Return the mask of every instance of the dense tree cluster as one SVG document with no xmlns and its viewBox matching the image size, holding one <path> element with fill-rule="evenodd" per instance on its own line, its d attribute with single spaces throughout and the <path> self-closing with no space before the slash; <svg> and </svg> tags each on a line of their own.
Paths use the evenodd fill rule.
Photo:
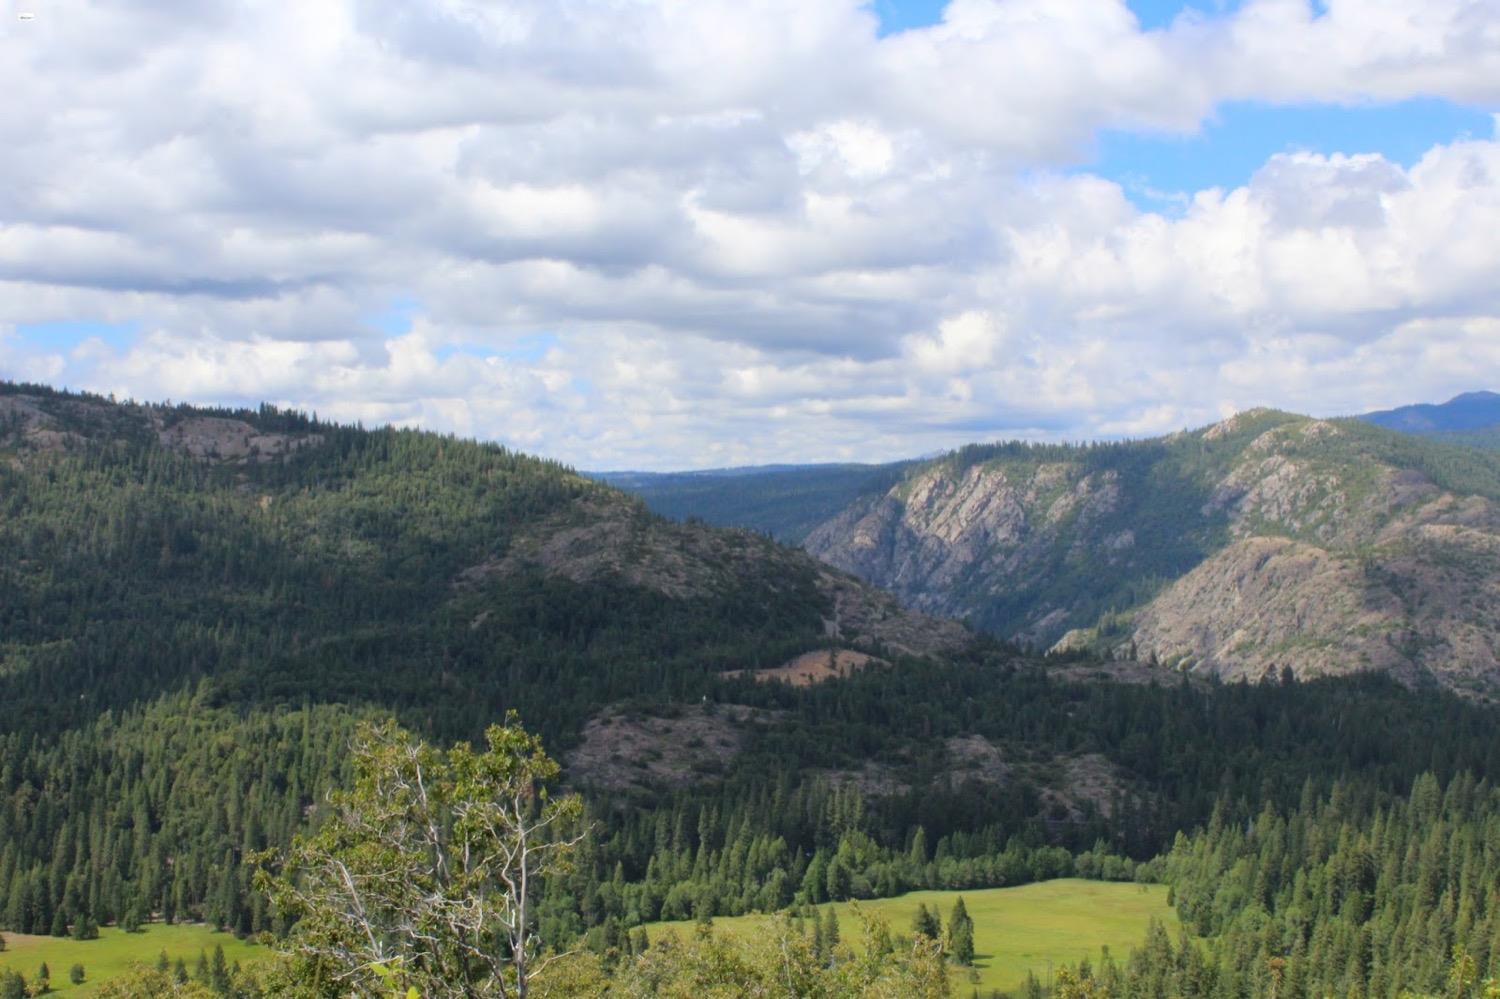
<svg viewBox="0 0 1500 999">
<path fill-rule="evenodd" d="M 1285 812 L 1268 806 L 1251 822 L 1232 821 L 1220 812 L 1196 835 L 1179 837 L 1166 857 L 1164 871 L 1186 929 L 1213 941 L 1208 949 L 1183 941 L 1174 946 L 1158 925 L 1126 963 L 1095 969 L 1099 995 L 1122 999 L 1167 995 L 1208 999 L 1275 995 L 1283 999 L 1334 995 L 1390 999 L 1409 993 L 1480 996 L 1482 982 L 1500 977 L 1500 790 L 1465 773 L 1443 785 L 1430 774 L 1417 778 L 1408 796 L 1395 798 L 1343 783 L 1321 800 L 1309 791 L 1296 807 Z"/>
</svg>

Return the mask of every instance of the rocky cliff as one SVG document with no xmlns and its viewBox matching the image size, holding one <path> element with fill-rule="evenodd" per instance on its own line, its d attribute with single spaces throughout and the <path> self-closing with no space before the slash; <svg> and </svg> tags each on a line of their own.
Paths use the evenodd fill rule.
<svg viewBox="0 0 1500 999">
<path fill-rule="evenodd" d="M 1014 639 L 1062 650 L 1082 649 L 1228 678 L 1259 678 L 1289 669 L 1300 677 L 1382 669 L 1411 684 L 1434 682 L 1480 694 L 1500 690 L 1500 463 L 1491 454 L 1403 436 L 1353 421 L 1326 421 L 1255 410 L 1206 429 L 1152 441 L 1079 448 L 1012 445 L 969 449 L 914 468 L 896 488 L 863 498 L 811 532 L 806 545 L 813 554 L 895 592 L 916 608 L 964 617 Z"/>
</svg>

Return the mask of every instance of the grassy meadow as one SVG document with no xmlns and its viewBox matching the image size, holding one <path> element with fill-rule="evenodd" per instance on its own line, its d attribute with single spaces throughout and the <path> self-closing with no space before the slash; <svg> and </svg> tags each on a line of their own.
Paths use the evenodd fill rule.
<svg viewBox="0 0 1500 999">
<path fill-rule="evenodd" d="M 163 950 L 171 962 L 182 957 L 191 975 L 195 969 L 200 951 L 211 958 L 215 946 L 222 946 L 227 963 L 254 961 L 260 952 L 254 945 L 200 924 L 146 924 L 139 933 L 126 933 L 115 927 L 101 927 L 99 939 L 88 941 L 4 933 L 6 948 L 0 955 L 0 967 L 15 970 L 31 981 L 42 963 L 48 964 L 53 992 L 61 996 L 78 997 L 88 996 L 112 977 L 118 976 L 135 964 L 154 965 Z M 75 962 L 83 965 L 87 976 L 83 985 L 75 986 L 69 983 L 69 970 Z"/>
<path fill-rule="evenodd" d="M 961 895 L 974 922 L 977 981 L 972 981 L 966 971 L 955 969 L 955 996 L 966 997 L 975 989 L 985 996 L 993 990 L 1016 991 L 1030 972 L 1045 982 L 1049 969 L 1086 959 L 1097 963 L 1103 946 L 1119 960 L 1142 941 L 1152 918 L 1162 922 L 1175 941 L 1179 924 L 1175 910 L 1167 904 L 1166 886 L 1064 879 L 1017 887 L 957 892 L 939 891 L 915 892 L 895 898 L 859 902 L 859 906 L 886 919 L 895 933 L 909 933 L 918 904 L 937 909 L 945 927 L 954 902 Z M 756 915 L 713 920 L 716 931 L 733 935 L 748 935 L 765 926 L 770 917 Z M 856 943 L 860 928 L 849 903 L 836 904 L 843 941 Z M 693 932 L 693 922 L 648 924 L 647 932 L 652 941 L 670 929 L 685 937 Z"/>
</svg>

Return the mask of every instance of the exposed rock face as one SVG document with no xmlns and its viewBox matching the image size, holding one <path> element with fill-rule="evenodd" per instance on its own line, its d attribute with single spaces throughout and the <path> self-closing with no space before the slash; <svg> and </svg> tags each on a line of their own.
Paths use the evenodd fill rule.
<svg viewBox="0 0 1500 999">
<path fill-rule="evenodd" d="M 967 615 L 987 597 L 1040 583 L 1059 555 L 1066 556 L 1068 547 L 1108 558 L 1135 546 L 1132 532 L 1102 532 L 1099 527 L 1121 500 L 1119 477 L 1113 471 L 1087 472 L 1072 464 L 1054 463 L 1017 467 L 976 465 L 956 474 L 939 462 L 887 493 L 864 500 L 814 530 L 806 541 L 807 550 L 834 565 L 893 591 L 913 608 L 953 616 Z M 1067 608 L 1041 606 L 1034 610 L 1019 636 L 1059 634 L 1070 615 Z"/>
<path fill-rule="evenodd" d="M 1492 611 L 1500 597 L 1500 536 L 1493 531 L 1418 522 L 1380 548 L 1357 554 L 1328 550 L 1284 539 L 1254 538 L 1235 543 L 1174 584 L 1140 613 L 1132 639 L 1136 653 L 1182 668 L 1231 678 L 1268 679 L 1287 667 L 1300 676 L 1339 674 L 1371 669 L 1385 671 L 1410 684 L 1432 678 L 1455 689 L 1493 694 L 1500 683 L 1500 632 Z"/>
<path fill-rule="evenodd" d="M 44 397 L 20 393 L 0 395 L 0 445 L 9 445 L 30 453 L 56 452 L 92 439 L 116 439 L 154 435 L 162 446 L 200 460 L 233 463 L 274 461 L 323 440 L 318 433 L 287 434 L 262 431 L 244 420 L 216 416 L 182 415 L 171 408 L 107 403 L 86 398 Z"/>
<path fill-rule="evenodd" d="M 1301 677 L 1379 670 L 1412 684 L 1431 682 L 1491 697 L 1500 690 L 1500 548 L 1499 461 L 1477 452 L 1437 452 L 1360 424 L 1253 411 L 1198 432 L 1122 447 L 1112 454 L 1077 450 L 1073 460 L 1038 460 L 1022 448 L 966 465 L 950 458 L 919 467 L 893 490 L 863 500 L 813 531 L 806 546 L 816 555 L 893 590 L 914 607 L 972 618 L 1011 637 L 1176 667 L 1195 674 L 1260 680 L 1288 668 Z M 1160 547 L 1187 536 L 1197 540 L 1180 564 L 1152 558 Z M 1444 469 L 1446 486 L 1423 469 Z"/>
<path fill-rule="evenodd" d="M 748 729 L 774 720 L 776 714 L 740 705 L 684 706 L 663 715 L 647 715 L 611 708 L 586 723 L 581 743 L 566 757 L 570 778 L 580 784 L 595 788 L 618 791 L 636 788 L 678 787 L 715 780 L 744 748 Z"/>
<path fill-rule="evenodd" d="M 84 439 L 77 433 L 61 429 L 58 419 L 43 408 L 38 398 L 25 395 L 2 395 L 0 399 L 0 442 L 9 442 L 26 450 L 43 452 L 61 450 L 76 442 L 80 442 Z"/>
<path fill-rule="evenodd" d="M 1412 680 L 1412 671 L 1399 652 L 1402 606 L 1389 590 L 1371 581 L 1358 564 L 1317 547 L 1281 538 L 1254 538 L 1236 542 L 1179 580 L 1139 615 L 1133 637 L 1138 654 L 1192 670 L 1207 670 L 1228 678 L 1262 679 L 1275 676 L 1284 665 L 1299 673 L 1338 674 L 1373 668 L 1397 672 Z"/>
<path fill-rule="evenodd" d="M 300 448 L 318 443 L 323 439 L 317 434 L 296 435 L 261 432 L 244 421 L 213 417 L 190 417 L 165 426 L 158 417 L 158 436 L 164 446 L 204 460 L 243 461 L 272 461 Z"/>
</svg>

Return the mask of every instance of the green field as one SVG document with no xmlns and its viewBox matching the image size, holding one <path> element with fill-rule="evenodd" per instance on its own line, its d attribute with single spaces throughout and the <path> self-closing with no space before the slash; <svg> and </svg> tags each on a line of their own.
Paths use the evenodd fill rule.
<svg viewBox="0 0 1500 999">
<path fill-rule="evenodd" d="M 963 971 L 955 975 L 955 995 L 968 996 L 970 990 L 1017 990 L 1030 971 L 1045 983 L 1049 969 L 1087 959 L 1097 964 L 1103 945 L 1119 960 L 1143 940 L 1151 918 L 1162 922 L 1175 941 L 1179 923 L 1175 910 L 1166 904 L 1166 886 L 1064 879 L 1018 887 L 958 892 L 923 891 L 889 899 L 860 902 L 861 908 L 882 915 L 896 932 L 907 933 L 919 903 L 938 909 L 945 926 L 956 897 L 962 896 L 975 925 L 978 983 L 971 983 Z M 716 931 L 743 936 L 764 926 L 769 916 L 749 916 L 714 920 Z M 835 905 L 843 938 L 852 943 L 859 930 L 848 903 Z M 652 940 L 670 928 L 687 937 L 693 931 L 693 922 L 648 924 L 647 933 Z"/>
<path fill-rule="evenodd" d="M 158 924 L 145 925 L 141 932 L 127 933 L 113 927 L 101 928 L 99 939 L 90 941 L 3 933 L 7 946 L 0 954 L 0 968 L 10 968 L 24 975 L 30 982 L 43 962 L 49 966 L 52 988 L 57 995 L 82 997 L 89 995 L 110 978 L 122 974 L 134 964 L 154 965 L 163 950 L 173 963 L 180 957 L 186 962 L 190 975 L 194 970 L 201 950 L 211 958 L 215 945 L 222 946 L 228 963 L 254 961 L 260 952 L 254 945 L 200 924 Z M 83 986 L 69 984 L 69 970 L 74 963 L 83 963 L 87 977 Z"/>
</svg>

